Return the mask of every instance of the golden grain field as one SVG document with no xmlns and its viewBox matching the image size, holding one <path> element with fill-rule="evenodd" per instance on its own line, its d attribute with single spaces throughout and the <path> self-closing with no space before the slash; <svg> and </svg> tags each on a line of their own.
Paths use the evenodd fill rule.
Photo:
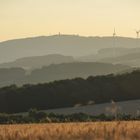
<svg viewBox="0 0 140 140">
<path fill-rule="evenodd" d="M 30 124 L 24 125 L 1 125 L 0 128 L 0 140 L 140 140 L 140 122 L 136 121 L 132 121 L 130 122 L 105 122 L 85 123 L 75 123 L 55 124 L 34 124 L 28 125 Z"/>
</svg>

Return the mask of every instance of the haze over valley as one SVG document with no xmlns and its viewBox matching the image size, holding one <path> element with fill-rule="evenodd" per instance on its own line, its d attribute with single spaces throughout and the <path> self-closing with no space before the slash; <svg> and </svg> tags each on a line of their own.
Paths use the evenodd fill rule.
<svg viewBox="0 0 140 140">
<path fill-rule="evenodd" d="M 55 35 L 53 36 L 45 36 L 29 38 L 6 41 L 0 43 L 0 63 L 8 62 L 10 61 L 14 61 L 17 59 L 25 57 L 37 56 L 41 56 L 51 54 L 61 54 L 61 55 L 77 57 L 97 54 L 97 50 L 99 53 L 102 57 L 112 57 L 113 53 L 109 50 L 105 51 L 106 52 L 101 51 L 101 52 L 98 50 L 108 48 L 114 49 L 114 38 L 112 37 L 88 37 L 73 35 Z M 116 50 L 117 55 L 126 54 L 129 52 L 133 52 L 139 51 L 140 53 L 139 45 L 140 47 L 140 41 L 139 39 L 123 37 L 117 37 L 115 46 L 117 51 Z M 123 48 L 123 51 L 119 51 L 119 49 L 122 50 Z"/>
<path fill-rule="evenodd" d="M 114 38 L 112 37 L 88 37 L 72 35 L 61 35 L 36 37 L 32 38 L 19 39 L 2 42 L 0 44 L 0 57 L 3 59 L 0 59 L 1 63 L 0 64 L 0 73 L 1 77 L 0 84 L 1 87 L 6 86 L 13 84 L 21 85 L 26 84 L 35 84 L 39 83 L 52 82 L 56 80 L 72 79 L 77 77 L 86 78 L 89 76 L 105 75 L 110 74 L 116 74 L 128 72 L 139 69 L 140 63 L 140 48 L 138 47 L 140 44 L 140 39 L 121 37 L 116 37 L 115 41 L 115 47 L 113 46 Z"/>
</svg>

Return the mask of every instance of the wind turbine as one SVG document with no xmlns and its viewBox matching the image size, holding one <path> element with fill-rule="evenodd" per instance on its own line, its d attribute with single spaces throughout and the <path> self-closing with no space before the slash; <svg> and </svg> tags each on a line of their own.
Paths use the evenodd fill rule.
<svg viewBox="0 0 140 140">
<path fill-rule="evenodd" d="M 139 38 L 140 30 L 136 30 L 135 29 L 137 38 Z"/>
<path fill-rule="evenodd" d="M 58 36 L 61 36 L 61 33 L 59 31 Z"/>
<path fill-rule="evenodd" d="M 113 37 L 115 38 L 116 36 L 116 31 L 114 27 Z"/>
</svg>

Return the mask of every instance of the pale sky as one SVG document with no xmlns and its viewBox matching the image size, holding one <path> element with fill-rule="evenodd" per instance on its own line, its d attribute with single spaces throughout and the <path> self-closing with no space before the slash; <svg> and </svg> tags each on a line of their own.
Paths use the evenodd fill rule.
<svg viewBox="0 0 140 140">
<path fill-rule="evenodd" d="M 85 36 L 111 36 L 113 32 L 113 29 L 115 26 L 118 37 L 119 36 L 136 37 L 135 29 L 140 29 L 140 0 L 0 0 L 0 41 L 18 38 L 47 35 L 57 34 L 59 31 L 63 34 L 77 34 Z"/>
</svg>

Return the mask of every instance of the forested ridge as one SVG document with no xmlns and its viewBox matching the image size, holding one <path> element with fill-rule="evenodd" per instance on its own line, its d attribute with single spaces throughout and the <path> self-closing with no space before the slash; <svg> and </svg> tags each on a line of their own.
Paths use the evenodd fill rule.
<svg viewBox="0 0 140 140">
<path fill-rule="evenodd" d="M 138 99 L 140 99 L 140 71 L 133 71 L 135 72 L 119 75 L 115 75 L 111 74 L 111 75 L 90 77 L 86 78 L 88 79 L 76 78 L 72 80 L 68 80 L 55 81 L 50 83 L 33 85 L 25 85 L 21 87 L 18 87 L 14 85 L 12 85 L 8 87 L 4 87 L 0 89 L 0 112 L 11 113 L 21 112 L 25 112 L 29 110 L 31 108 L 35 108 L 39 110 L 41 110 L 57 108 L 72 107 L 78 104 L 86 105 L 89 101 L 94 101 L 97 105 L 97 103 L 101 103 L 110 102 L 110 100 L 119 101 Z"/>
</svg>

